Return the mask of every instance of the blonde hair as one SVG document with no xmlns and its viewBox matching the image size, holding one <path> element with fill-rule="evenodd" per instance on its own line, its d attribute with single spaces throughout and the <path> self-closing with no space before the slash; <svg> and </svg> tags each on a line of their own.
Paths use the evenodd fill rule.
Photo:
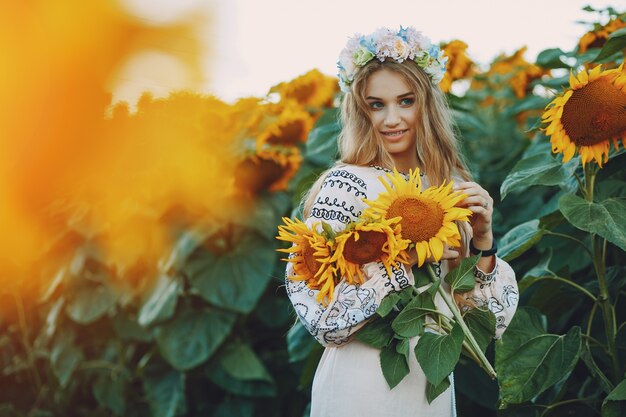
<svg viewBox="0 0 626 417">
<path fill-rule="evenodd" d="M 443 93 L 437 86 L 433 86 L 430 77 L 413 62 L 408 60 L 401 63 L 391 60 L 381 62 L 375 59 L 358 70 L 351 85 L 351 90 L 344 95 L 340 111 L 342 128 L 338 138 L 339 160 L 335 165 L 348 164 L 363 166 L 374 164 L 390 169 L 394 168 L 393 159 L 384 147 L 382 139 L 371 123 L 369 107 L 364 96 L 369 77 L 376 72 L 385 69 L 401 74 L 415 96 L 415 104 L 421 111 L 416 128 L 416 150 L 419 165 L 427 176 L 430 184 L 440 184 L 445 180 L 455 178 L 470 182 L 471 176 L 462 157 L 454 131 L 452 118 Z M 303 212 L 306 218 L 309 214 L 328 171 L 325 171 L 318 179 L 304 197 Z M 462 247 L 469 241 L 469 224 L 460 224 Z"/>
</svg>

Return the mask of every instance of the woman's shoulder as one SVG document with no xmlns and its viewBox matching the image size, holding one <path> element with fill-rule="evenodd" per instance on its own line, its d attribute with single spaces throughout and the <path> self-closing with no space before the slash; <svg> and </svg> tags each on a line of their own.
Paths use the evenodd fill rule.
<svg viewBox="0 0 626 417">
<path fill-rule="evenodd" d="M 378 166 L 372 165 L 365 165 L 367 166 L 338 163 L 331 168 L 326 174 L 325 181 L 344 181 L 367 190 L 369 184 L 373 182 L 378 182 L 378 178 L 386 173 L 386 171 L 390 171 Z"/>
</svg>

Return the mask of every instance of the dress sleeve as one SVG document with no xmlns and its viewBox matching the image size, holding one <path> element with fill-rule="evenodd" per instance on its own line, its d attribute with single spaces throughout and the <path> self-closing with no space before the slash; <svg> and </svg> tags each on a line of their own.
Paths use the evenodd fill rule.
<svg viewBox="0 0 626 417">
<path fill-rule="evenodd" d="M 292 263 L 287 264 L 285 277 L 287 293 L 301 322 L 320 344 L 327 347 L 337 347 L 349 341 L 352 335 L 374 315 L 381 301 L 389 292 L 401 290 L 413 284 L 413 275 L 400 263 L 397 268 L 393 268 L 391 278 L 381 262 L 372 262 L 362 266 L 363 275 L 366 281 L 360 285 L 349 284 L 343 279 L 336 285 L 332 299 L 326 307 L 315 300 L 319 290 L 310 289 L 304 281 L 290 280 L 293 273 Z M 338 233 L 349 223 L 357 218 L 366 206 L 362 199 L 367 197 L 367 182 L 348 170 L 337 168 L 329 172 L 317 196 L 309 217 L 305 221 L 309 226 L 321 220 L 327 223 Z"/>
<path fill-rule="evenodd" d="M 474 268 L 475 285 L 474 289 L 462 295 L 470 303 L 482 308 L 487 307 L 496 317 L 496 325 L 495 338 L 499 339 L 510 323 L 517 308 L 519 297 L 519 292 L 517 283 L 515 273 L 508 263 L 502 259 L 496 256 L 496 263 L 492 272 L 488 273 L 481 270 L 477 267 Z"/>
</svg>

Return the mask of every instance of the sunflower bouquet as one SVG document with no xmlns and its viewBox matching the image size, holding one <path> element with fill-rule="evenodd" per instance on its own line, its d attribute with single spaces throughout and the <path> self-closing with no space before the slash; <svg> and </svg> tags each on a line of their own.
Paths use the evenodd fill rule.
<svg viewBox="0 0 626 417">
<path fill-rule="evenodd" d="M 472 309 L 463 313 L 441 284 L 441 279 L 427 260 L 441 261 L 445 245 L 458 247 L 462 244 L 457 222 L 469 221 L 471 210 L 455 206 L 467 196 L 453 189 L 453 181 L 423 190 L 419 170 L 409 172 L 408 179 L 396 171 L 379 178 L 386 190 L 375 200 L 363 200 L 368 206 L 360 217 L 337 233 L 323 220 L 309 226 L 297 219 L 282 218 L 285 224 L 280 226 L 278 239 L 293 243 L 289 249 L 278 249 L 290 255 L 284 260 L 293 264 L 294 274 L 289 279 L 306 282 L 309 288 L 319 290 L 317 301 L 327 305 L 332 300 L 335 287 L 342 278 L 349 284 L 361 285 L 364 281 L 362 266 L 373 261 L 381 261 L 388 274 L 392 277 L 392 268 L 400 263 L 409 264 L 410 252 L 415 251 L 417 262 L 413 269 L 416 284 L 398 292 L 392 292 L 383 299 L 375 316 L 355 336 L 362 342 L 381 349 L 381 368 L 390 388 L 395 387 L 409 372 L 409 338 L 421 336 L 415 348 L 415 355 L 428 380 L 427 398 L 430 402 L 449 387 L 448 375 L 453 371 L 463 350 L 493 378 L 497 375 L 483 353 L 495 333 L 495 316 L 487 309 Z M 474 289 L 473 269 L 480 257 L 476 256 L 462 260 L 460 265 L 444 277 L 454 293 L 463 293 Z M 438 294 L 445 302 L 453 317 L 437 308 L 434 297 Z M 421 292 L 417 289 L 430 283 L 428 289 Z"/>
</svg>

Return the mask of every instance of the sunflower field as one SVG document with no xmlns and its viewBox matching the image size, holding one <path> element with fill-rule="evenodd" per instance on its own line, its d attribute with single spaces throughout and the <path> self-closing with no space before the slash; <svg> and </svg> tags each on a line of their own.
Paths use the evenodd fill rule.
<svg viewBox="0 0 626 417">
<path fill-rule="evenodd" d="M 80 6 L 69 0 L 41 0 L 0 15 L 0 51 L 11 66 L 0 67 L 0 135 L 3 147 L 0 157 L 0 250 L 0 417 L 93 416 L 308 417 L 311 381 L 323 349 L 296 319 L 284 289 L 284 252 L 291 245 L 276 238 L 283 217 L 302 219 L 300 198 L 337 156 L 339 90 L 336 78 L 315 70 L 271 87 L 265 97 L 244 97 L 232 103 L 190 91 L 179 91 L 161 99 L 145 93 L 136 104 L 112 103 L 106 80 L 119 62 L 137 49 L 137 39 L 159 30 L 127 20 L 113 7 L 98 1 Z M 626 411 L 626 11 L 588 8 L 590 25 L 576 45 L 544 50 L 533 63 L 524 59 L 525 47 L 483 66 L 470 60 L 472 47 L 458 39 L 442 45 L 450 62 L 442 83 L 471 172 L 495 200 L 494 223 L 499 255 L 516 271 L 520 292 L 518 312 L 502 338 L 488 345 L 485 354 L 499 376 L 494 381 L 473 361 L 463 355 L 455 369 L 458 414 L 462 416 L 584 416 L 621 417 Z"/>
</svg>

